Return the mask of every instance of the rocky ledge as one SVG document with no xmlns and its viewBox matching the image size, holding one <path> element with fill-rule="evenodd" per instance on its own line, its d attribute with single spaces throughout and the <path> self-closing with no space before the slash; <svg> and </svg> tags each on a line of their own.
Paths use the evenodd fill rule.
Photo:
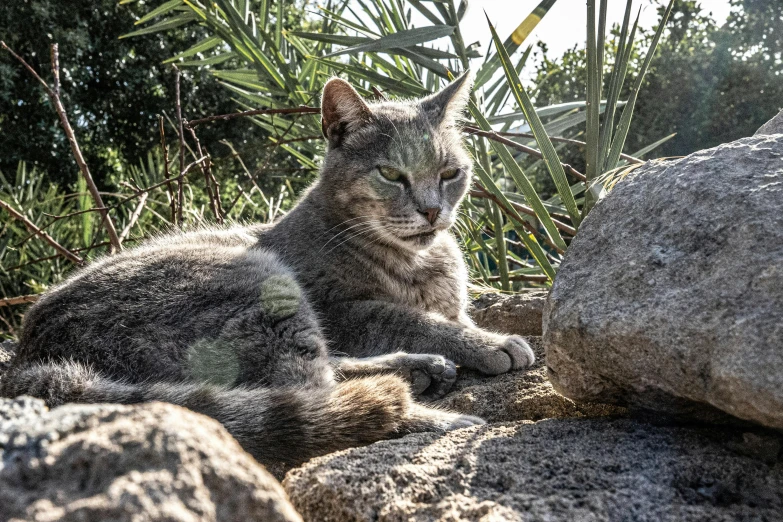
<svg viewBox="0 0 783 522">
<path fill-rule="evenodd" d="M 491 377 L 485 376 L 473 371 L 461 369 L 451 392 L 434 404 L 440 407 L 481 417 L 489 422 L 528 420 L 535 421 L 548 418 L 590 417 L 624 413 L 626 408 L 591 402 L 576 402 L 556 392 L 547 377 L 543 345 L 540 337 L 526 337 L 536 355 L 536 363 L 528 369 Z"/>
<path fill-rule="evenodd" d="M 471 317 L 477 324 L 486 329 L 504 333 L 525 336 L 540 336 L 542 332 L 542 317 L 548 293 L 546 290 L 536 290 L 510 295 L 504 295 L 493 293 L 485 293 L 473 300 L 470 310 Z"/>
<path fill-rule="evenodd" d="M 306 521 L 340 522 L 367 521 L 389 522 L 406 521 L 559 521 L 616 520 L 688 522 L 693 521 L 783 520 L 783 466 L 778 458 L 782 439 L 775 434 L 653 425 L 625 418 L 601 418 L 597 419 L 557 419 L 489 425 L 460 430 L 443 436 L 422 434 L 320 457 L 289 473 L 283 484 L 293 503 Z"/>
</svg>

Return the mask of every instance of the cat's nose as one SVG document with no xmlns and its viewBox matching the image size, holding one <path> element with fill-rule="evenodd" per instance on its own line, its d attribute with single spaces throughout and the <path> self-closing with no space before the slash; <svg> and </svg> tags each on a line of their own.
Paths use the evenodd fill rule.
<svg viewBox="0 0 783 522">
<path fill-rule="evenodd" d="M 433 226 L 439 214 L 441 209 L 436 207 L 431 207 L 433 208 L 419 209 L 419 212 L 427 218 L 428 222 Z"/>
</svg>

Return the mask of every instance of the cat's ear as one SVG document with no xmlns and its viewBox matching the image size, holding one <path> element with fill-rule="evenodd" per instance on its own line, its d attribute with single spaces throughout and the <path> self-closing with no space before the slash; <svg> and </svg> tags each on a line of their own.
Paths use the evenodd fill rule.
<svg viewBox="0 0 783 522">
<path fill-rule="evenodd" d="M 333 145 L 337 144 L 344 135 L 357 129 L 369 119 L 371 112 L 368 106 L 354 88 L 344 80 L 337 78 L 331 78 L 324 87 L 321 103 L 322 131 L 325 138 Z"/>
<path fill-rule="evenodd" d="M 473 82 L 473 77 L 470 71 L 466 71 L 451 83 L 438 92 L 423 99 L 421 105 L 433 123 L 437 125 L 444 123 L 451 124 L 461 116 L 467 106 Z"/>
</svg>

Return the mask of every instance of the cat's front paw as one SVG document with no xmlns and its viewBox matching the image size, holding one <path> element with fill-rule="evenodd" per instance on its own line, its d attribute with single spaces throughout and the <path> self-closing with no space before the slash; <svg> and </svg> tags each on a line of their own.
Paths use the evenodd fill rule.
<svg viewBox="0 0 783 522">
<path fill-rule="evenodd" d="M 501 349 L 508 354 L 511 360 L 511 370 L 517 370 L 532 366 L 535 362 L 535 356 L 532 349 L 522 336 L 508 336 L 501 348 Z"/>
<path fill-rule="evenodd" d="M 496 375 L 509 372 L 509 371 L 522 369 L 533 365 L 535 361 L 535 356 L 533 351 L 525 340 L 519 336 L 499 336 L 496 342 L 483 351 L 481 359 L 476 366 L 476 369 L 485 374 L 490 375 Z"/>
<path fill-rule="evenodd" d="M 433 400 L 441 398 L 450 390 L 456 379 L 457 373 L 455 363 L 439 355 L 419 354 L 409 354 L 406 360 L 409 368 L 412 393 L 417 397 L 424 400 Z"/>
</svg>

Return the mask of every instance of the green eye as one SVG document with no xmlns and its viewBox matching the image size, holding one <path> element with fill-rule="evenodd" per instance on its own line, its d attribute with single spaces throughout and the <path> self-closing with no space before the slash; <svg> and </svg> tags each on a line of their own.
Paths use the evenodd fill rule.
<svg viewBox="0 0 783 522">
<path fill-rule="evenodd" d="M 401 172 L 395 169 L 389 167 L 385 167 L 379 166 L 378 169 L 382 176 L 388 180 L 393 181 L 400 181 L 403 176 Z"/>
<path fill-rule="evenodd" d="M 461 169 L 452 169 L 444 171 L 441 174 L 441 179 L 446 180 L 455 178 L 459 173 Z"/>
</svg>

